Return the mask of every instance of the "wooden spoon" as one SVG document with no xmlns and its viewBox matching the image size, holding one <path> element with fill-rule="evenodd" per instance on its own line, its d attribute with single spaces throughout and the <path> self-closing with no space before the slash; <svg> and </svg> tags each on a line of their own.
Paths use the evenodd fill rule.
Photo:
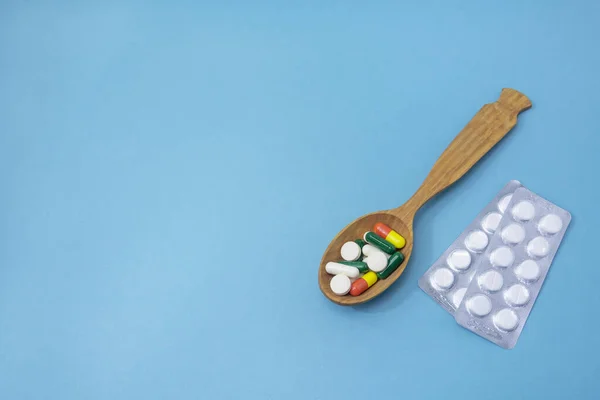
<svg viewBox="0 0 600 400">
<path fill-rule="evenodd" d="M 355 305 L 369 301 L 383 292 L 400 277 L 409 261 L 413 246 L 413 222 L 416 212 L 431 198 L 454 183 L 461 177 L 515 126 L 518 113 L 531 107 L 531 102 L 526 96 L 516 90 L 504 88 L 496 102 L 484 105 L 472 119 L 450 144 L 438 159 L 423 183 L 414 195 L 400 207 L 368 214 L 357 219 L 348 225 L 332 240 L 324 254 L 319 269 L 319 286 L 324 295 L 333 302 L 342 305 Z M 330 287 L 331 276 L 325 270 L 326 262 L 341 260 L 340 249 L 345 242 L 361 238 L 366 231 L 372 230 L 376 222 L 384 223 L 403 236 L 408 243 L 401 251 L 405 257 L 404 263 L 386 279 L 380 280 L 359 296 L 339 296 L 333 293 Z"/>
</svg>

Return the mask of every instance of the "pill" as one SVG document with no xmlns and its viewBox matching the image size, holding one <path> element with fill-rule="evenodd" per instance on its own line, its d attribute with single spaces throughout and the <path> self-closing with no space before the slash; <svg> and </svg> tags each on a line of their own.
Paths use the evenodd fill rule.
<svg viewBox="0 0 600 400">
<path fill-rule="evenodd" d="M 474 252 L 481 252 L 487 247 L 488 243 L 488 236 L 484 232 L 479 230 L 475 230 L 468 234 L 465 240 L 465 246 L 470 250 Z"/>
<path fill-rule="evenodd" d="M 456 290 L 452 297 L 452 301 L 455 308 L 458 308 L 462 302 L 463 299 L 466 292 L 467 288 L 461 288 L 457 290 Z"/>
<path fill-rule="evenodd" d="M 396 250 L 395 246 L 389 242 L 374 233 L 369 231 L 365 233 L 363 239 L 368 243 L 382 251 L 389 254 L 393 254 Z"/>
<path fill-rule="evenodd" d="M 432 276 L 432 284 L 436 287 L 443 290 L 450 288 L 454 283 L 454 274 L 447 268 L 438 268 Z"/>
<path fill-rule="evenodd" d="M 483 219 L 481 224 L 483 229 L 487 232 L 493 234 L 496 230 L 502 218 L 501 214 L 496 212 L 492 212 L 492 213 L 487 214 Z"/>
<path fill-rule="evenodd" d="M 498 208 L 501 213 L 504 213 L 510 202 L 512 198 L 512 194 L 508 194 L 508 195 L 503 196 L 498 203 Z"/>
<path fill-rule="evenodd" d="M 382 271 L 386 268 L 388 259 L 387 258 L 382 252 L 376 252 L 368 257 L 366 262 L 370 270 L 374 272 L 380 272 Z"/>
<path fill-rule="evenodd" d="M 539 278 L 540 274 L 540 268 L 538 264 L 533 260 L 525 260 L 520 264 L 516 267 L 514 271 L 516 276 L 521 280 L 529 282 L 534 282 Z"/>
<path fill-rule="evenodd" d="M 523 200 L 513 206 L 511 212 L 514 218 L 521 221 L 528 221 L 534 218 L 535 214 L 535 208 L 533 204 L 529 201 Z"/>
<path fill-rule="evenodd" d="M 338 274 L 333 277 L 330 282 L 330 287 L 333 292 L 337 295 L 345 295 L 350 292 L 351 286 L 351 282 L 348 276 L 342 274 Z"/>
<path fill-rule="evenodd" d="M 326 265 L 326 272 L 332 275 L 337 275 L 342 274 L 347 276 L 350 278 L 357 278 L 360 274 L 359 269 L 353 266 L 344 265 L 340 263 L 332 262 L 328 262 Z"/>
<path fill-rule="evenodd" d="M 490 261 L 494 266 L 504 268 L 508 267 L 512 265 L 514 261 L 514 253 L 509 247 L 503 246 L 494 250 L 490 255 Z"/>
<path fill-rule="evenodd" d="M 486 296 L 482 294 L 478 294 L 470 298 L 467 302 L 466 306 L 470 313 L 476 316 L 481 317 L 485 316 L 490 313 L 492 306 L 490 299 Z"/>
<path fill-rule="evenodd" d="M 508 288 L 504 294 L 504 298 L 509 305 L 516 306 L 521 306 L 525 304 L 529 301 L 529 296 L 530 298 L 529 292 L 526 287 L 520 284 L 516 284 Z"/>
<path fill-rule="evenodd" d="M 546 238 L 542 237 L 543 236 L 538 236 L 530 241 L 527 246 L 527 251 L 530 256 L 535 257 L 540 257 L 538 258 L 544 257 L 548 254 L 550 250 L 550 246 Z"/>
<path fill-rule="evenodd" d="M 404 260 L 404 256 L 401 252 L 396 252 L 392 255 L 391 255 L 387 262 L 387 267 L 382 271 L 377 273 L 378 279 L 384 279 L 388 277 L 401 265 Z"/>
<path fill-rule="evenodd" d="M 385 256 L 389 258 L 390 256 L 390 254 L 385 253 L 380 250 L 376 247 L 369 244 L 367 244 L 363 247 L 362 251 L 365 257 L 366 256 L 367 257 L 371 255 L 371 254 L 380 253 L 384 254 Z M 362 260 L 365 262 L 366 262 L 364 259 Z"/>
<path fill-rule="evenodd" d="M 503 285 L 503 279 L 502 275 L 498 272 L 494 270 L 489 270 L 480 275 L 478 279 L 478 283 L 482 289 L 491 292 L 495 292 L 501 289 Z"/>
<path fill-rule="evenodd" d="M 337 263 L 341 264 L 357 268 L 361 273 L 365 273 L 369 271 L 369 269 L 366 263 L 367 262 L 355 261 L 340 261 Z"/>
<path fill-rule="evenodd" d="M 341 248 L 341 255 L 344 260 L 349 261 L 354 261 L 358 259 L 360 257 L 361 253 L 361 249 L 359 245 L 353 241 L 351 241 L 344 243 L 344 244 Z"/>
<path fill-rule="evenodd" d="M 350 291 L 350 295 L 357 296 L 363 293 L 376 282 L 377 282 L 378 278 L 375 272 L 369 271 L 363 275 L 363 276 L 352 283 Z"/>
<path fill-rule="evenodd" d="M 502 230 L 501 235 L 502 238 L 505 243 L 514 245 L 519 243 L 523 241 L 525 237 L 525 231 L 523 227 L 518 224 L 514 223 L 507 226 Z"/>
<path fill-rule="evenodd" d="M 365 244 L 366 246 L 366 242 L 364 240 L 360 239 L 357 239 L 353 241 L 358 244 L 361 249 Z"/>
<path fill-rule="evenodd" d="M 558 233 L 562 228 L 563 224 L 561 218 L 554 214 L 548 214 L 540 219 L 538 227 L 540 233 L 550 235 Z"/>
<path fill-rule="evenodd" d="M 382 223 L 376 223 L 373 229 L 374 232 L 381 237 L 391 243 L 397 248 L 400 249 L 404 247 L 406 243 L 406 239 L 388 226 Z"/>
<path fill-rule="evenodd" d="M 512 310 L 508 308 L 504 308 L 496 313 L 493 318 L 493 321 L 497 328 L 501 330 L 509 332 L 514 330 L 518 325 L 519 320 L 517 314 Z"/>
<path fill-rule="evenodd" d="M 462 250 L 455 250 L 448 256 L 447 260 L 447 264 L 452 268 L 459 271 L 463 271 L 469 268 L 471 261 L 471 256 L 469 252 L 461 249 Z"/>
</svg>

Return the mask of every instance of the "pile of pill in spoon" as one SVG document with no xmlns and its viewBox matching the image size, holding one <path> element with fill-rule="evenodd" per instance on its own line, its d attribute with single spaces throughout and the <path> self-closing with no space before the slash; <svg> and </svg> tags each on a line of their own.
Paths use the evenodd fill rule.
<svg viewBox="0 0 600 400">
<path fill-rule="evenodd" d="M 366 232 L 362 239 L 347 242 L 343 244 L 340 251 L 342 260 L 335 262 L 327 262 L 326 267 L 326 272 L 334 276 L 330 282 L 331 290 L 337 295 L 345 295 L 358 296 L 363 293 L 380 279 L 386 279 L 404 262 L 404 256 L 400 251 L 406 244 L 406 239 L 383 223 L 376 223 L 371 231 Z"/>
</svg>

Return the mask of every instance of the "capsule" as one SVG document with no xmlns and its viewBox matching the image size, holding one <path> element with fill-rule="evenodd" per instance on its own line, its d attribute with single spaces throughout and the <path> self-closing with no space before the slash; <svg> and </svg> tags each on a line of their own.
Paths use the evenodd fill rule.
<svg viewBox="0 0 600 400">
<path fill-rule="evenodd" d="M 406 245 L 406 239 L 399 234 L 388 226 L 382 223 L 376 223 L 373 229 L 376 234 L 382 238 L 393 244 L 396 248 L 401 249 Z"/>
<path fill-rule="evenodd" d="M 361 248 L 367 244 L 364 240 L 360 239 L 357 239 L 353 241 L 358 244 Z"/>
<path fill-rule="evenodd" d="M 376 273 L 372 271 L 368 271 L 370 272 L 365 273 L 362 277 L 353 282 L 350 291 L 350 295 L 354 296 L 358 296 L 363 293 L 376 282 L 377 282 L 378 278 Z"/>
<path fill-rule="evenodd" d="M 336 275 L 341 274 L 348 276 L 350 278 L 357 278 L 360 274 L 359 270 L 353 266 L 344 265 L 340 263 L 332 262 L 328 262 L 325 267 L 326 272 L 332 275 Z"/>
<path fill-rule="evenodd" d="M 369 267 L 368 267 L 367 263 L 358 261 L 340 261 L 337 263 L 341 264 L 357 268 L 358 269 L 360 273 L 365 273 L 369 271 Z"/>
<path fill-rule="evenodd" d="M 386 240 L 382 238 L 374 233 L 369 231 L 365 233 L 363 239 L 368 243 L 376 247 L 384 252 L 389 254 L 393 254 L 396 250 L 395 246 Z"/>
<path fill-rule="evenodd" d="M 389 258 L 387 267 L 382 271 L 377 273 L 378 279 L 385 279 L 388 277 L 401 265 L 404 260 L 404 256 L 401 252 L 396 252 Z"/>
</svg>

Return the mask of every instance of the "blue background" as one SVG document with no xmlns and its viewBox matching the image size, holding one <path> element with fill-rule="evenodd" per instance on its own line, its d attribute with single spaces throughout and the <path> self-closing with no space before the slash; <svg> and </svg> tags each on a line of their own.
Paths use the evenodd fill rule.
<svg viewBox="0 0 600 400">
<path fill-rule="evenodd" d="M 599 269 L 597 263 L 599 140 L 600 3 L 593 1 L 508 1 L 322 2 L 154 3 L 43 4 L 34 2 L 1 2 L 0 16 L 0 399 L 333 399 L 598 398 L 600 357 L 598 347 Z M 448 314 L 417 287 L 419 277 L 506 182 L 513 178 L 572 213 L 573 221 L 516 349 L 506 351 L 459 327 Z M 443 149 L 484 103 L 495 101 L 502 87 L 516 88 L 530 97 L 535 107 L 521 115 L 518 126 L 458 184 L 429 203 L 417 216 L 414 254 L 403 277 L 385 295 L 363 306 L 343 309 L 324 299 L 317 286 L 317 267 L 328 242 L 347 222 L 367 212 L 399 206 L 416 190 Z"/>
</svg>

